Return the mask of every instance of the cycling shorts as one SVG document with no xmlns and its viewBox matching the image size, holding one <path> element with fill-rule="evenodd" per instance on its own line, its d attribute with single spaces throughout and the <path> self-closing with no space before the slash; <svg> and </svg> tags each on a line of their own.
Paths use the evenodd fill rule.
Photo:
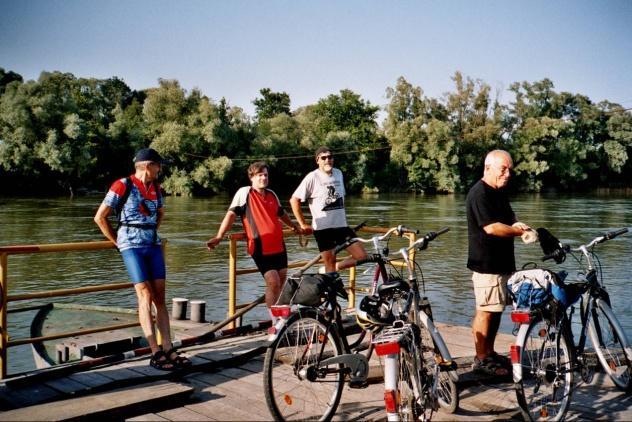
<svg viewBox="0 0 632 422">
<path fill-rule="evenodd" d="M 129 277 L 133 284 L 137 284 L 145 281 L 162 280 L 166 279 L 166 269 L 162 250 L 160 245 L 146 246 L 148 247 L 132 248 L 126 249 L 120 252 L 128 272 Z"/>
<path fill-rule="evenodd" d="M 279 271 L 288 267 L 288 261 L 287 254 L 285 251 L 277 254 L 268 255 L 264 255 L 255 252 L 252 256 L 258 269 L 262 275 L 271 270 Z"/>
<path fill-rule="evenodd" d="M 337 246 L 343 243 L 350 238 L 356 237 L 355 233 L 350 227 L 340 227 L 336 228 L 331 228 L 319 230 L 314 230 L 313 234 L 318 246 L 320 252 L 332 250 Z"/>
</svg>

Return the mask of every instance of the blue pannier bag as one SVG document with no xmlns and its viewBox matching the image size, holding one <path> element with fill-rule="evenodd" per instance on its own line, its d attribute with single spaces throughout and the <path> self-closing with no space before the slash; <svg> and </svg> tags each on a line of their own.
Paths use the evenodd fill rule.
<svg viewBox="0 0 632 422">
<path fill-rule="evenodd" d="M 508 281 L 507 287 L 510 295 L 512 297 L 514 309 L 532 308 L 530 307 L 541 305 L 551 299 L 552 295 L 552 288 L 556 283 L 556 277 L 554 273 L 550 271 L 542 269 L 531 269 L 529 270 L 521 270 L 514 273 Z"/>
</svg>

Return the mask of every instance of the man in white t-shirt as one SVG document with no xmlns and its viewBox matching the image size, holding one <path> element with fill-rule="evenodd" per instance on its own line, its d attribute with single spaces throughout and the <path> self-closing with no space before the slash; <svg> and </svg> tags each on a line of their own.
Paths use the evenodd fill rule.
<svg viewBox="0 0 632 422">
<path fill-rule="evenodd" d="M 354 266 L 357 260 L 366 258 L 366 253 L 361 243 L 355 243 L 346 248 L 352 256 L 336 264 L 336 258 L 333 252 L 336 246 L 343 243 L 347 239 L 356 235 L 348 226 L 344 206 L 345 191 L 342 171 L 333 167 L 333 155 L 328 147 L 319 147 L 315 153 L 315 159 L 319 168 L 307 174 L 293 194 L 290 200 L 291 207 L 297 221 L 303 231 L 310 230 L 301 209 L 301 202 L 308 202 L 312 220 L 311 224 L 318 247 L 327 272 L 331 272 Z"/>
</svg>

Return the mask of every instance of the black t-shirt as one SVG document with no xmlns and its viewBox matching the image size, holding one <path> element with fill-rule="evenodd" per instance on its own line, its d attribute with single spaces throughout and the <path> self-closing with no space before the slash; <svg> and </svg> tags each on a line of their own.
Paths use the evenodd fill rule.
<svg viewBox="0 0 632 422">
<path fill-rule="evenodd" d="M 514 243 L 514 237 L 501 237 L 489 235 L 483 230 L 484 226 L 497 222 L 512 225 L 515 221 L 515 215 L 512 209 L 507 195 L 504 189 L 495 189 L 480 180 L 470 189 L 466 199 L 466 208 L 468 224 L 468 258 L 467 267 L 475 272 L 491 274 L 508 274 L 515 271 Z"/>
</svg>

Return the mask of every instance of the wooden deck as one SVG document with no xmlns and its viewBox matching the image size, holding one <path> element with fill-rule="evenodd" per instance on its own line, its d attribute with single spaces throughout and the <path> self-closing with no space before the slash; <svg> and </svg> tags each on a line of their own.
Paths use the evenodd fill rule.
<svg viewBox="0 0 632 422">
<path fill-rule="evenodd" d="M 211 343 L 185 348 L 186 353 L 194 361 L 194 367 L 187 373 L 174 373 L 159 371 L 150 367 L 146 357 L 98 368 L 32 384 L 16 378 L 5 380 L 0 386 L 0 420 L 78 420 L 96 416 L 137 421 L 144 420 L 167 421 L 250 420 L 267 420 L 271 418 L 266 405 L 262 385 L 263 356 L 267 342 L 265 333 L 221 339 Z M 459 365 L 460 407 L 456 414 L 446 414 L 441 411 L 434 415 L 433 420 L 495 420 L 520 419 L 516 406 L 513 384 L 508 381 L 499 383 L 473 376 L 469 369 L 473 353 L 473 346 L 469 327 L 439 325 L 442 334 Z M 617 420 L 632 420 L 632 397 L 614 388 L 609 380 L 599 373 L 591 385 L 579 385 L 575 390 L 568 420 L 598 419 Z M 373 359 L 370 385 L 364 389 L 352 389 L 345 387 L 336 420 L 385 420 L 379 361 Z M 507 351 L 514 337 L 501 334 L 497 343 L 498 351 Z"/>
</svg>

